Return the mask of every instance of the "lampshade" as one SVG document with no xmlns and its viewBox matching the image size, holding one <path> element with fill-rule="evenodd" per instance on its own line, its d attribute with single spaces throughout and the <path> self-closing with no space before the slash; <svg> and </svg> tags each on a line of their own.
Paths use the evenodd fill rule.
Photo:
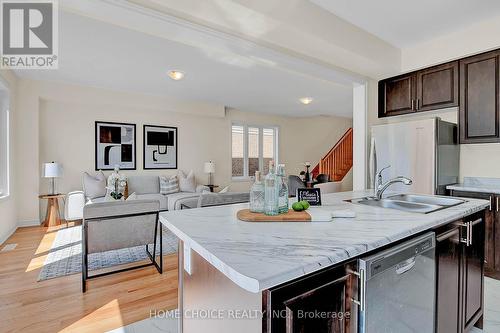
<svg viewBox="0 0 500 333">
<path fill-rule="evenodd" d="M 63 169 L 61 164 L 53 162 L 49 163 L 44 163 L 43 168 L 43 177 L 46 178 L 57 178 L 62 176 Z"/>
<path fill-rule="evenodd" d="M 215 173 L 215 163 L 211 161 L 209 162 L 205 162 L 204 167 L 204 172 L 207 173 Z"/>
</svg>

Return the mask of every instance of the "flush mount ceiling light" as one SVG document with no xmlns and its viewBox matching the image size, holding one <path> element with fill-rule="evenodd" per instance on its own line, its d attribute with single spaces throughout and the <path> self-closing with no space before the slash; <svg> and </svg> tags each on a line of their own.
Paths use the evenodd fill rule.
<svg viewBox="0 0 500 333">
<path fill-rule="evenodd" d="M 172 79 L 177 81 L 183 79 L 184 77 L 184 73 L 180 71 L 174 70 L 172 70 L 168 72 L 168 76 Z"/>
<path fill-rule="evenodd" d="M 306 105 L 310 104 L 313 100 L 313 98 L 309 97 L 304 97 L 299 99 L 302 104 Z"/>
</svg>

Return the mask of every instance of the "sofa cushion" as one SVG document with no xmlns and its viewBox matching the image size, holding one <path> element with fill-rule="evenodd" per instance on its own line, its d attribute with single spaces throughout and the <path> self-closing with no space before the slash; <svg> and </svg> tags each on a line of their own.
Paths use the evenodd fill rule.
<svg viewBox="0 0 500 333">
<path fill-rule="evenodd" d="M 135 192 L 137 195 L 142 194 L 160 194 L 160 182 L 158 176 L 129 176 L 127 180 L 128 184 L 128 189 L 129 193 Z"/>
<path fill-rule="evenodd" d="M 106 178 L 103 173 L 104 172 L 100 171 L 94 176 L 84 171 L 83 178 L 83 185 L 84 193 L 86 198 L 92 199 L 105 196 L 107 191 L 106 186 Z"/>
<path fill-rule="evenodd" d="M 230 185 L 228 185 L 226 186 L 217 193 L 225 193 L 229 192 Z"/>
<path fill-rule="evenodd" d="M 160 194 L 165 195 L 174 193 L 179 192 L 179 185 L 177 176 L 173 175 L 175 176 L 160 176 Z"/>
<path fill-rule="evenodd" d="M 211 192 L 209 187 L 205 185 L 197 185 L 196 188 L 196 192 L 199 193 L 207 192 Z"/>
<path fill-rule="evenodd" d="M 187 176 L 185 175 L 183 171 L 180 170 L 178 174 L 179 186 L 180 191 L 183 192 L 189 192 L 193 193 L 196 192 L 196 183 L 195 179 L 194 172 L 191 170 Z"/>
<path fill-rule="evenodd" d="M 181 209 L 181 204 L 187 200 L 195 198 L 196 200 L 201 194 L 201 193 L 179 192 L 177 193 L 171 194 L 167 196 L 168 198 L 168 210 L 170 211 L 177 210 Z"/>
<path fill-rule="evenodd" d="M 99 197 L 95 198 L 86 198 L 86 203 L 84 204 L 91 204 L 105 202 L 110 201 L 105 197 Z"/>
<path fill-rule="evenodd" d="M 226 193 L 208 193 L 200 195 L 198 202 L 198 207 L 204 207 L 224 205 L 232 204 L 243 203 L 249 202 L 249 192 L 228 192 Z"/>
<path fill-rule="evenodd" d="M 133 193 L 129 195 L 126 199 L 126 201 L 137 200 L 137 195 L 134 191 Z"/>
<path fill-rule="evenodd" d="M 155 193 L 147 194 L 137 194 L 136 192 L 136 200 L 157 200 L 160 204 L 160 210 L 166 210 L 168 209 L 167 196 L 162 195 L 158 193 L 154 194 Z"/>
</svg>

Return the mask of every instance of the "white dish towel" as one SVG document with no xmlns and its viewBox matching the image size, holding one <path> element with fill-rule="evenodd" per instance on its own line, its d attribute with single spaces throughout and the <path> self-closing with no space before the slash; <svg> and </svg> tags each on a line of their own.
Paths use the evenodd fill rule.
<svg viewBox="0 0 500 333">
<path fill-rule="evenodd" d="M 335 218 L 352 218 L 356 217 L 356 212 L 349 210 L 335 210 L 327 209 L 320 207 L 311 207 L 306 211 L 311 217 L 311 222 L 331 222 Z"/>
</svg>

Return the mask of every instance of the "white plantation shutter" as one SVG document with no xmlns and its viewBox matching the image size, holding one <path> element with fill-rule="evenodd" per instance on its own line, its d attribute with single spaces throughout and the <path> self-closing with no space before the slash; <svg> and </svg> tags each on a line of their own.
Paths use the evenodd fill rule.
<svg viewBox="0 0 500 333">
<path fill-rule="evenodd" d="M 268 171 L 268 164 L 270 160 L 278 161 L 278 127 L 274 126 L 261 126 L 233 124 L 231 129 L 232 139 L 232 177 L 234 181 L 239 179 L 246 180 L 254 175 L 256 170 L 260 170 L 266 175 Z"/>
</svg>

